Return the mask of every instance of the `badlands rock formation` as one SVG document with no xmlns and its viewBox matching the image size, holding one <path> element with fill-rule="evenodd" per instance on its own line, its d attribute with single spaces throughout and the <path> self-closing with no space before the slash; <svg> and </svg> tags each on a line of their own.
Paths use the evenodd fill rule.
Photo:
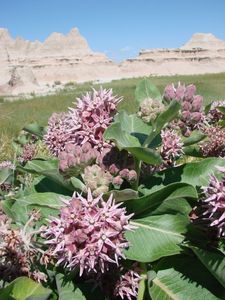
<svg viewBox="0 0 225 300">
<path fill-rule="evenodd" d="M 191 39 L 186 44 L 180 48 L 168 49 L 152 49 L 140 51 L 139 56 L 135 59 L 129 59 L 122 63 L 121 70 L 125 77 L 128 75 L 133 74 L 133 76 L 154 75 L 196 74 L 213 73 L 225 72 L 225 42 L 216 38 L 216 37 L 211 34 L 198 33 L 193 35 Z"/>
<path fill-rule="evenodd" d="M 80 35 L 78 29 L 74 28 L 65 36 L 59 33 L 53 33 L 42 43 L 38 41 L 32 42 L 19 38 L 13 39 L 6 29 L 0 29 L 0 94 L 8 94 L 15 95 L 21 93 L 26 93 L 35 92 L 40 93 L 46 91 L 47 85 L 52 85 L 56 80 L 65 83 L 71 81 L 83 82 L 95 80 L 103 78 L 106 80 L 112 80 L 111 75 L 118 76 L 119 69 L 117 65 L 107 58 L 104 54 L 92 52 L 88 45 L 86 40 Z"/>
<path fill-rule="evenodd" d="M 101 80 L 108 81 L 115 79 L 140 76 L 157 75 L 192 74 L 214 73 L 225 72 L 225 42 L 218 39 L 211 34 L 194 34 L 190 40 L 185 45 L 180 48 L 174 49 L 158 49 L 142 50 L 137 58 L 133 59 L 129 59 L 119 64 L 113 62 L 103 54 L 93 52 L 89 47 L 87 42 L 79 33 L 78 29 L 74 28 L 67 35 L 63 35 L 59 33 L 53 33 L 42 43 L 38 41 L 31 42 L 20 38 L 13 39 L 6 29 L 0 29 L 0 95 L 17 95 L 23 93 L 44 93 L 49 90 L 49 86 L 58 81 L 65 83 L 72 81 L 79 82 Z"/>
</svg>

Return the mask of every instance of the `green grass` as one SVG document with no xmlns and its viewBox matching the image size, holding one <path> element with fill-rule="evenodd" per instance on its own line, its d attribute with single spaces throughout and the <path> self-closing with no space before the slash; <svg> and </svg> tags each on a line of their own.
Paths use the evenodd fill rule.
<svg viewBox="0 0 225 300">
<path fill-rule="evenodd" d="M 11 102 L 0 103 L 0 139 L 6 136 L 9 142 L 13 137 L 17 136 L 20 130 L 27 124 L 36 121 L 41 125 L 46 125 L 50 115 L 54 112 L 66 111 L 68 107 L 74 106 L 73 102 L 75 102 L 77 97 L 89 90 L 94 86 L 90 83 L 86 83 L 81 85 L 76 84 L 74 90 L 64 90 L 55 95 L 34 98 L 29 100 L 18 100 Z M 188 76 L 173 76 L 151 77 L 151 80 L 162 92 L 167 84 L 172 82 L 176 83 L 180 81 L 187 84 L 194 83 L 197 88 L 197 93 L 203 96 L 205 103 L 215 100 L 225 99 L 225 73 L 219 74 L 196 75 Z M 130 113 L 135 111 L 134 95 L 135 87 L 142 78 L 132 78 L 112 81 L 111 83 L 102 84 L 103 87 L 109 88 L 113 88 L 114 93 L 124 98 L 123 102 L 120 105 L 120 109 L 127 109 Z M 6 156 L 10 156 L 11 152 L 9 151 L 10 155 L 5 153 Z M 98 88 L 99 84 L 93 87 Z M 0 144 L 0 151 L 2 151 Z M 6 149 L 10 148 L 5 146 Z"/>
</svg>

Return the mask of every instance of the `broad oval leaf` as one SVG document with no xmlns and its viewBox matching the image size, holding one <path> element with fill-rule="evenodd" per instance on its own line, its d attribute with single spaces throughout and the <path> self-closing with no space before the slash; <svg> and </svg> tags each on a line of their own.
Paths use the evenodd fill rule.
<svg viewBox="0 0 225 300">
<path fill-rule="evenodd" d="M 179 255 L 179 256 L 165 258 L 157 265 L 156 275 L 153 279 L 149 277 L 149 292 L 152 300 L 158 299 L 163 300 L 191 300 L 195 299 L 202 300 L 213 300 L 224 299 L 224 290 L 207 270 L 197 259 L 191 257 Z"/>
<path fill-rule="evenodd" d="M 207 250 L 195 247 L 190 247 L 199 259 L 203 264 L 211 273 L 224 287 L 225 289 L 225 256 L 218 252 L 212 251 L 207 251 Z"/>
<path fill-rule="evenodd" d="M 195 187 L 198 186 L 205 186 L 209 184 L 210 176 L 213 172 L 218 173 L 217 166 L 225 166 L 225 160 L 222 158 L 207 158 L 197 162 L 193 162 L 189 163 L 176 167 L 171 168 L 164 171 L 159 172 L 145 179 L 144 181 L 147 187 L 150 188 L 157 186 L 164 186 L 174 182 L 182 182 L 187 183 Z"/>
<path fill-rule="evenodd" d="M 181 107 L 180 103 L 178 101 L 174 100 L 170 103 L 170 104 L 166 109 L 166 110 L 159 114 L 154 123 L 153 124 L 152 130 L 148 137 L 146 139 L 144 143 L 144 146 L 148 146 L 161 131 L 166 124 L 170 122 L 176 118 Z"/>
<path fill-rule="evenodd" d="M 135 93 L 135 99 L 139 106 L 141 103 L 141 102 L 147 98 L 157 99 L 158 101 L 162 101 L 162 97 L 160 92 L 156 86 L 152 83 L 151 82 L 148 78 L 144 78 L 143 80 L 139 82 L 136 88 Z"/>
<path fill-rule="evenodd" d="M 189 222 L 188 218 L 182 215 L 170 215 L 166 214 L 162 215 L 152 216 L 140 219 L 129 221 L 132 225 L 138 227 L 132 231 L 127 231 L 125 235 L 130 245 L 130 246 L 126 251 L 125 249 L 125 254 L 128 259 L 135 260 L 141 262 L 152 262 L 162 257 L 176 254 L 180 253 L 181 249 L 180 245 L 184 239 L 184 233 L 186 232 L 186 228 Z"/>
<path fill-rule="evenodd" d="M 185 138 L 184 137 L 182 141 L 184 146 L 189 146 L 197 143 L 201 141 L 205 138 L 206 138 L 206 135 L 199 131 L 195 130 L 196 131 L 193 131 L 189 137 Z"/>
<path fill-rule="evenodd" d="M 58 184 L 68 189 L 69 190 L 73 192 L 74 188 L 73 186 L 69 180 L 65 180 L 63 176 L 59 173 L 58 163 L 59 163 L 57 159 L 47 160 L 42 160 L 36 159 L 34 160 L 28 161 L 24 167 L 19 167 L 22 171 L 31 172 L 29 173 L 34 173 L 45 176 L 49 178 Z"/>
<path fill-rule="evenodd" d="M 113 195 L 113 196 L 116 202 L 122 202 L 127 201 L 131 199 L 138 198 L 138 192 L 134 190 L 130 189 L 124 189 L 122 190 L 112 190 L 109 192 L 103 195 L 103 198 L 107 200 L 112 193 Z"/>
<path fill-rule="evenodd" d="M 141 145 L 136 137 L 135 137 L 131 135 L 127 132 L 123 130 L 122 129 L 120 123 L 114 123 L 108 127 L 105 131 L 104 134 L 104 138 L 107 140 L 111 140 L 115 142 L 119 149 L 124 149 L 127 147 L 140 147 Z"/>
<path fill-rule="evenodd" d="M 52 292 L 50 289 L 45 288 L 39 283 L 34 282 L 34 281 L 29 278 L 25 277 L 19 277 L 13 281 L 8 285 L 4 288 L 0 290 L 0 299 L 9 300 L 48 300 Z"/>
<path fill-rule="evenodd" d="M 125 149 L 135 156 L 139 160 L 152 165 L 160 165 L 163 161 L 161 155 L 157 152 L 149 148 L 139 147 L 126 147 Z"/>
<path fill-rule="evenodd" d="M 183 198 L 188 198 L 197 199 L 198 195 L 196 189 L 192 186 L 188 184 L 184 183 L 173 183 L 169 185 L 149 194 L 140 198 L 131 200 L 126 202 L 126 206 L 127 210 L 131 213 L 135 213 L 135 216 L 137 216 L 144 213 L 148 213 L 151 214 L 158 206 L 164 202 L 168 202 L 174 199 L 178 201 L 183 201 Z"/>
<path fill-rule="evenodd" d="M 11 213 L 16 216 L 16 221 L 20 222 L 21 223 L 26 223 L 29 217 L 29 212 L 33 209 L 40 212 L 42 215 L 42 217 L 49 217 L 49 215 L 53 215 L 58 214 L 58 210 L 64 205 L 63 199 L 67 200 L 71 198 L 71 197 L 54 193 L 50 193 L 46 192 L 47 193 L 34 193 L 24 197 L 16 199 L 15 203 L 11 206 Z"/>
<path fill-rule="evenodd" d="M 151 126 L 150 126 L 147 124 L 140 118 L 135 114 L 128 115 L 126 111 L 122 110 L 124 111 L 120 111 L 115 117 L 115 123 L 120 123 L 121 127 L 121 129 L 129 133 L 134 133 L 149 134 L 151 130 Z"/>
<path fill-rule="evenodd" d="M 56 274 L 55 278 L 56 280 L 56 284 L 59 298 L 57 299 L 60 300 L 86 300 L 86 298 L 78 287 L 76 287 L 72 281 L 67 281 L 67 279 L 65 275 L 63 274 Z"/>
<path fill-rule="evenodd" d="M 38 123 L 34 122 L 36 123 L 31 123 L 27 125 L 23 128 L 23 130 L 29 132 L 31 134 L 33 134 L 41 138 L 42 138 L 45 132 L 45 128 L 41 126 Z"/>
</svg>

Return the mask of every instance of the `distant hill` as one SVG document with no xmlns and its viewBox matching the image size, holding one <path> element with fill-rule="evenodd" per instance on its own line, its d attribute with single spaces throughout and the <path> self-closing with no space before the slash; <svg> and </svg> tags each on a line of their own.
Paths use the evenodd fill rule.
<svg viewBox="0 0 225 300">
<path fill-rule="evenodd" d="M 104 54 L 93 52 L 90 48 L 85 38 L 81 36 L 77 28 L 73 28 L 66 36 L 60 33 L 53 33 L 42 43 L 39 41 L 32 42 L 18 37 L 14 39 L 11 37 L 7 29 L 2 28 L 0 31 L 0 95 L 15 95 L 34 92 L 39 94 L 48 92 L 55 83 L 66 83 L 72 81 L 76 82 L 95 81 L 109 81 L 114 79 L 153 75 L 197 74 L 225 72 L 225 42 L 217 38 L 211 34 L 199 33 L 194 34 L 190 40 L 180 48 L 168 49 L 153 49 L 141 50 L 137 58 L 126 60 L 119 64 L 112 61 Z"/>
</svg>

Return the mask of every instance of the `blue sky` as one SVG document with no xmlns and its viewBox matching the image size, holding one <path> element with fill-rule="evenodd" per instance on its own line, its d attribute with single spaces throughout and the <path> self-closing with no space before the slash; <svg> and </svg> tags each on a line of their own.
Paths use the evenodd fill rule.
<svg viewBox="0 0 225 300">
<path fill-rule="evenodd" d="M 219 38 L 225 40 L 225 0 L 123 0 L 16 0 L 0 0 L 0 27 L 7 27 L 13 37 L 20 36 L 26 39 L 34 40 L 38 39 L 42 41 L 51 33 L 55 31 L 63 33 L 69 32 L 72 27 L 78 27 L 79 31 L 87 40 L 91 48 L 95 51 L 105 52 L 110 57 L 117 60 L 130 57 L 134 57 L 140 49 L 147 48 L 170 47 L 178 47 L 185 43 L 191 36 L 194 32 L 211 32 Z"/>
</svg>

